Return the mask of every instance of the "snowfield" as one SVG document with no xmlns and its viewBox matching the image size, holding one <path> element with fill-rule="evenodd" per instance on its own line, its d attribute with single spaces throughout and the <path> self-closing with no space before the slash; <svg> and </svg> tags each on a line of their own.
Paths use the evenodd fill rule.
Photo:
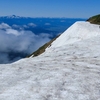
<svg viewBox="0 0 100 100">
<path fill-rule="evenodd" d="M 59 37 L 58 38 L 57 40 L 52 43 L 52 47 L 56 47 L 61 46 L 67 44 L 69 44 L 79 41 L 90 38 L 96 36 L 100 35 L 100 26 L 95 24 L 91 24 L 88 22 L 80 21 L 78 21 L 75 23 L 70 27 Z"/>
<path fill-rule="evenodd" d="M 37 57 L 23 59 L 11 64 L 1 64 L 0 67 L 0 100 L 100 100 L 100 32 L 99 25 L 94 25 L 87 22 L 78 22 L 73 25 L 66 31 L 68 31 L 72 33 L 72 37 L 71 35 L 69 36 L 76 39 L 74 40 L 70 38 L 68 41 L 68 35 L 64 33 L 67 33 L 65 32 L 57 39 L 52 43 L 51 47 L 48 48 L 44 53 Z M 79 35 L 81 39 L 77 38 Z M 76 37 L 75 36 L 76 33 Z"/>
</svg>

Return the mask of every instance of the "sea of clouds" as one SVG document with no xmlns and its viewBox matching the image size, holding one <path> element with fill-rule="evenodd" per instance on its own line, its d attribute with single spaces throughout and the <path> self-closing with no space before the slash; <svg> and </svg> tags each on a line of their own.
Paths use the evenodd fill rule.
<svg viewBox="0 0 100 100">
<path fill-rule="evenodd" d="M 30 54 L 41 46 L 45 43 L 49 41 L 50 41 L 50 34 L 46 33 L 36 34 L 31 31 L 27 31 L 23 29 L 19 30 L 15 29 L 11 26 L 9 26 L 9 25 L 5 23 L 1 23 L 0 26 L 0 61 L 1 65 L 3 63 L 7 63 L 15 61 L 18 59 L 22 58 L 22 56 L 20 55 L 26 54 L 26 55 Z M 16 56 L 11 59 L 11 55 L 14 56 L 11 54 L 17 55 L 15 54 L 20 54 Z M 32 24 L 28 24 L 32 26 L 33 25 L 34 27 L 34 24 L 30 23 Z M 13 25 L 16 26 L 18 25 Z"/>
</svg>

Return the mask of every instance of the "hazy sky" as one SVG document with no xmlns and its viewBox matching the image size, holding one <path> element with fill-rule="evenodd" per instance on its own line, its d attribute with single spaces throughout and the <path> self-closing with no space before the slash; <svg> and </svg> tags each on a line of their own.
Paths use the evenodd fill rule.
<svg viewBox="0 0 100 100">
<path fill-rule="evenodd" d="M 82 18 L 87 18 L 89 17 L 100 13 L 100 0 L 0 0 L 0 16 L 8 15 L 12 15 L 12 14 L 20 16 L 38 17 L 66 17 L 77 18 L 75 17 Z"/>
</svg>

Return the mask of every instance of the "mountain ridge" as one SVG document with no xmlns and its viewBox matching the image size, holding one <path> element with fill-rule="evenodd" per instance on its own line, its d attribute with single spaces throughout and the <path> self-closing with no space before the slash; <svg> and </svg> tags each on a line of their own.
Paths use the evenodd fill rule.
<svg viewBox="0 0 100 100">
<path fill-rule="evenodd" d="M 0 17 L 5 18 L 50 18 L 50 19 L 54 18 L 57 19 L 55 18 L 63 19 L 61 18 L 66 19 L 88 19 L 86 18 L 75 18 L 63 17 L 35 17 L 25 16 L 13 15 L 15 14 L 11 15 L 5 16 L 0 16 Z"/>
<path fill-rule="evenodd" d="M 91 23 L 95 24 L 99 24 L 100 26 L 100 14 L 93 16 L 88 19 L 87 21 L 89 21 Z"/>
</svg>

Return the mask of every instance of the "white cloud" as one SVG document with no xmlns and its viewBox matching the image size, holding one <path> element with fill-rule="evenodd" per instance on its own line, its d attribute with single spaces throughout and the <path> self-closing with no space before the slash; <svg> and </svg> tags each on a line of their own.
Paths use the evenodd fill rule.
<svg viewBox="0 0 100 100">
<path fill-rule="evenodd" d="M 6 29 L 11 28 L 9 25 L 5 23 L 1 23 L 0 25 L 0 29 Z"/>
<path fill-rule="evenodd" d="M 19 28 L 21 26 L 14 24 L 11 26 L 14 28 Z"/>
<path fill-rule="evenodd" d="M 13 23 L 12 28 L 17 29 L 23 30 L 23 28 L 24 26 L 14 24 Z"/>
<path fill-rule="evenodd" d="M 6 60 L 9 59 L 8 53 L 11 52 L 16 52 L 16 53 L 18 52 L 30 54 L 31 53 L 37 49 L 42 45 L 50 40 L 50 38 L 49 40 L 50 35 L 46 33 L 42 33 L 39 35 L 37 35 L 33 33 L 30 31 L 24 31 L 26 30 L 20 31 L 16 30 L 11 28 L 9 25 L 5 24 L 4 25 L 8 27 L 5 27 L 5 30 L 0 30 L 0 54 L 3 54 L 1 55 L 3 56 L 0 55 L 0 64 L 3 59 L 3 62 L 5 57 L 5 63 L 6 62 L 7 62 Z M 9 30 L 8 28 L 9 26 Z"/>
<path fill-rule="evenodd" d="M 61 22 L 67 22 L 65 20 L 61 20 Z"/>
<path fill-rule="evenodd" d="M 28 26 L 34 27 L 38 26 L 37 25 L 33 23 L 29 23 Z"/>
<path fill-rule="evenodd" d="M 45 23 L 45 25 L 52 25 L 49 23 Z"/>
<path fill-rule="evenodd" d="M 29 26 L 25 25 L 22 26 L 25 28 L 29 28 Z"/>
<path fill-rule="evenodd" d="M 19 31 L 12 29 L 6 29 L 6 33 L 8 34 L 12 34 L 17 36 L 23 34 L 23 31 Z"/>
</svg>

